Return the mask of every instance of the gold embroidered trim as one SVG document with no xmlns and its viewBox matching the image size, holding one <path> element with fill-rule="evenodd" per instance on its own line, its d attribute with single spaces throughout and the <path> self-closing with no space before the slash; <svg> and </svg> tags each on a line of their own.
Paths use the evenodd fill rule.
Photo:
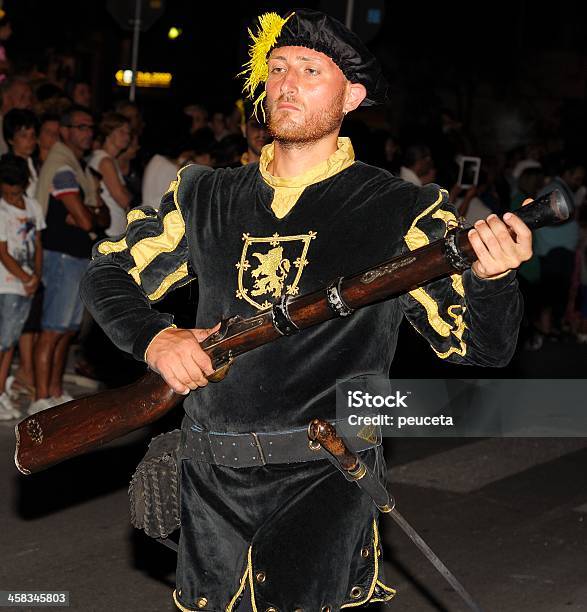
<svg viewBox="0 0 587 612">
<path fill-rule="evenodd" d="M 149 301 L 153 301 L 157 300 L 164 295 L 170 287 L 188 275 L 187 263 L 183 263 L 173 272 L 166 277 L 155 291 L 148 296 Z"/>
<path fill-rule="evenodd" d="M 414 250 L 430 243 L 426 234 L 417 227 L 417 223 L 425 216 L 435 209 L 442 201 L 443 192 L 447 193 L 446 191 L 441 189 L 438 196 L 437 200 L 416 217 L 413 221 L 408 231 L 404 237 L 404 239 L 410 250 Z"/>
<path fill-rule="evenodd" d="M 254 612 L 258 612 L 256 605 L 255 599 L 254 588 L 253 571 L 252 560 L 252 545 L 250 545 L 248 553 L 248 565 L 247 563 L 248 571 L 248 575 L 250 591 L 251 605 Z"/>
<path fill-rule="evenodd" d="M 497 280 L 504 277 L 511 272 L 511 270 L 507 270 L 504 272 L 495 276 L 484 278 L 477 275 L 471 267 L 471 269 L 472 273 L 480 280 L 485 281 L 485 280 L 489 281 L 493 280 Z"/>
<path fill-rule="evenodd" d="M 285 287 L 285 292 L 289 295 L 296 295 L 299 291 L 298 285 L 304 269 L 309 262 L 306 258 L 311 240 L 316 239 L 317 233 L 313 231 L 309 231 L 306 235 L 286 236 L 281 236 L 277 233 L 269 237 L 251 237 L 248 233 L 244 233 L 242 237 L 244 244 L 240 259 L 236 266 L 238 270 L 238 288 L 235 295 L 239 299 L 243 299 L 256 308 L 260 310 L 264 310 L 272 306 L 268 299 L 260 303 L 254 300 L 250 295 L 250 289 L 244 286 L 244 274 L 251 266 L 247 256 L 249 249 L 251 245 L 260 243 L 271 246 L 276 247 L 282 242 L 303 241 L 303 247 L 301 253 L 293 262 L 293 267 L 297 268 L 296 274 L 292 282 Z M 276 280 L 270 276 L 271 269 L 257 274 L 257 279 L 265 279 Z M 287 274 L 280 279 L 283 281 L 279 290 L 279 294 L 274 297 L 280 297 L 283 292 L 285 281 Z M 274 269 L 273 277 L 277 277 Z M 263 264 L 258 267 L 261 269 Z"/>
<path fill-rule="evenodd" d="M 185 233 L 185 226 L 181 214 L 179 210 L 175 210 L 166 214 L 163 220 L 163 232 L 158 236 L 144 238 L 131 247 L 130 254 L 137 265 L 128 273 L 131 274 L 135 270 L 142 272 L 159 254 L 167 252 L 172 252 L 178 245 Z"/>
<path fill-rule="evenodd" d="M 121 252 L 127 249 L 126 238 L 124 238 L 116 242 L 104 241 L 98 245 L 98 252 L 104 255 L 108 255 L 112 253 Z"/>
<path fill-rule="evenodd" d="M 466 345 L 462 340 L 463 331 L 467 328 L 461 315 L 452 314 L 450 309 L 457 305 L 453 305 L 447 310 L 457 324 L 455 329 L 440 316 L 438 303 L 421 287 L 408 293 L 424 307 L 430 326 L 441 336 L 445 338 L 450 337 L 451 332 L 460 340 L 460 347 L 450 347 L 448 351 L 441 353 L 432 346 L 436 354 L 443 359 L 454 353 L 464 356 L 466 352 Z M 416 226 L 421 219 L 432 212 L 442 201 L 443 195 L 449 195 L 446 190 L 440 189 L 438 197 L 435 202 L 416 217 L 413 221 L 404 239 L 409 249 L 413 250 L 429 244 L 429 240 L 426 234 Z M 453 213 L 439 209 L 430 215 L 445 222 L 446 228 L 445 232 L 459 224 Z M 454 289 L 460 296 L 464 298 L 464 291 L 461 275 L 456 274 L 451 276 L 452 285 Z"/>
<path fill-rule="evenodd" d="M 432 328 L 440 335 L 446 338 L 450 336 L 451 329 L 450 325 L 443 320 L 439 313 L 438 303 L 422 288 L 418 288 L 409 292 L 411 296 L 423 306 L 426 311 L 428 321 Z"/>
<path fill-rule="evenodd" d="M 138 209 L 131 209 L 127 214 L 127 226 L 131 223 L 137 220 L 139 220 L 147 218 L 147 217 L 146 213 L 142 210 Z"/>
<path fill-rule="evenodd" d="M 453 274 L 455 275 L 451 275 L 452 285 L 454 290 L 462 297 L 464 297 L 464 289 L 462 279 L 462 275 L 458 274 Z"/>
<path fill-rule="evenodd" d="M 337 150 L 325 160 L 299 176 L 291 177 L 278 177 L 269 173 L 267 169 L 274 158 L 274 142 L 263 147 L 259 163 L 259 170 L 265 182 L 274 189 L 274 195 L 271 207 L 277 218 L 283 218 L 295 205 L 306 187 L 336 175 L 352 165 L 355 160 L 352 144 L 349 138 L 343 137 L 337 139 Z"/>
<path fill-rule="evenodd" d="M 180 169 L 177 173 L 177 180 L 172 182 L 170 186 L 174 184 L 173 193 L 173 197 L 174 203 L 179 214 L 185 227 L 185 222 L 178 200 L 178 192 L 181 180 L 181 176 L 183 171 L 194 164 L 188 164 Z"/>
<path fill-rule="evenodd" d="M 183 612 L 196 612 L 196 610 L 194 609 L 190 609 L 185 607 L 178 601 L 176 593 L 176 589 L 173 592 L 173 598 L 174 602 L 178 609 L 179 609 Z"/>
<path fill-rule="evenodd" d="M 125 237 L 120 240 L 115 242 L 109 241 L 104 241 L 98 246 L 98 250 L 101 254 L 106 255 L 117 252 L 121 252 L 128 249 Z M 134 209 L 127 214 L 127 227 L 134 221 L 146 218 L 147 216 L 142 210 Z"/>
<path fill-rule="evenodd" d="M 381 597 L 372 597 L 368 603 L 381 602 L 386 602 L 391 600 L 398 592 L 394 589 L 389 587 L 379 580 L 378 579 L 376 585 L 386 593 Z"/>
<path fill-rule="evenodd" d="M 460 225 L 454 213 L 441 209 L 439 209 L 431 215 L 434 218 L 442 220 L 446 226 L 445 237 L 448 230 L 451 230 Z M 464 297 L 464 288 L 462 282 L 462 274 L 454 274 L 450 276 L 453 288 L 461 297 Z"/>
<path fill-rule="evenodd" d="M 247 580 L 249 573 L 249 565 L 247 561 L 247 566 L 245 570 L 241 579 L 239 587 L 229 603 L 226 608 L 226 612 L 231 612 L 234 605 L 237 600 L 243 592 L 246 587 Z"/>
<path fill-rule="evenodd" d="M 374 573 L 372 582 L 366 596 L 363 600 L 348 603 L 341 605 L 341 609 L 343 608 L 360 606 L 368 602 L 372 596 L 378 579 L 379 567 L 379 558 L 377 554 L 377 548 L 379 544 L 379 535 L 375 519 L 373 519 L 373 543 Z"/>
<path fill-rule="evenodd" d="M 171 182 L 169 189 L 173 188 L 173 197 L 175 209 L 164 216 L 163 221 L 163 232 L 158 236 L 145 238 L 137 242 L 130 250 L 130 255 L 137 265 L 128 271 L 137 285 L 141 285 L 140 273 L 160 254 L 166 252 L 173 252 L 185 235 L 185 224 L 178 201 L 177 195 L 181 180 L 181 174 L 187 165 L 178 171 L 177 180 Z M 165 278 L 155 292 L 151 293 L 148 298 L 151 302 L 163 296 L 171 285 L 180 280 L 183 276 L 187 276 L 187 263 L 183 263 L 180 267 Z"/>
</svg>

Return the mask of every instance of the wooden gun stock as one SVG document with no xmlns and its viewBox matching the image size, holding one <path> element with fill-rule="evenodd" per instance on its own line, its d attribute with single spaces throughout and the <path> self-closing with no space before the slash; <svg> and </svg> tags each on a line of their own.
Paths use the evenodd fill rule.
<svg viewBox="0 0 587 612">
<path fill-rule="evenodd" d="M 304 329 L 337 317 L 346 310 L 350 311 L 402 294 L 430 281 L 466 269 L 475 259 L 474 252 L 468 240 L 466 229 L 451 230 L 446 237 L 402 256 L 396 257 L 350 277 L 341 277 L 326 288 L 299 297 L 283 299 L 281 303 L 251 318 L 233 317 L 223 322 L 219 330 L 203 341 L 202 346 L 212 359 L 216 371 L 209 380 L 216 381 L 221 379 L 237 356 L 277 339 L 290 332 Z M 15 427 L 16 439 L 15 464 L 24 475 L 36 472 L 71 457 L 85 453 L 160 418 L 180 402 L 183 396 L 175 394 L 158 374 L 150 373 L 133 384 L 62 404 L 27 417 Z M 561 191 L 555 190 L 515 213 L 533 230 L 569 219 L 571 208 Z M 290 322 L 283 320 L 284 310 Z"/>
</svg>

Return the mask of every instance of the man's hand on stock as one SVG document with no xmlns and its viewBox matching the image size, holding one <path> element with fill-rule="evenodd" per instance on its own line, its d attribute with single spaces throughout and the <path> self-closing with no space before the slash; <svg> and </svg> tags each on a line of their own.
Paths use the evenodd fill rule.
<svg viewBox="0 0 587 612">
<path fill-rule="evenodd" d="M 472 270 L 479 278 L 488 279 L 492 278 L 519 267 L 521 263 L 530 259 L 532 255 L 532 235 L 530 230 L 523 221 L 513 213 L 506 213 L 502 220 L 495 214 L 490 215 L 486 220 L 478 220 L 468 234 L 469 240 L 478 258 L 472 265 Z M 515 232 L 515 237 L 511 236 L 508 228 Z M 532 199 L 526 199 L 523 205 L 530 203 Z"/>
<path fill-rule="evenodd" d="M 172 328 L 164 330 L 153 339 L 147 349 L 145 357 L 148 365 L 152 370 L 160 374 L 171 388 L 178 394 L 187 395 L 190 391 L 208 385 L 207 377 L 214 372 L 210 358 L 201 347 L 199 343 L 220 328 L 220 322 L 215 327 L 207 329 L 182 329 Z"/>
</svg>

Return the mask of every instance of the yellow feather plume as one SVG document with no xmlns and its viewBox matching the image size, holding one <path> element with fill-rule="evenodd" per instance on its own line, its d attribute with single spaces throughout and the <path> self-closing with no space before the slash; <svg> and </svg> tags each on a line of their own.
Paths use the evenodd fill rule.
<svg viewBox="0 0 587 612">
<path fill-rule="evenodd" d="M 272 12 L 263 14 L 259 18 L 259 25 L 256 35 L 249 28 L 249 33 L 252 43 L 249 49 L 249 61 L 244 65 L 244 69 L 238 76 L 246 75 L 243 91 L 248 98 L 253 99 L 258 86 L 267 81 L 268 74 L 267 56 L 274 45 L 285 23 L 295 13 L 290 13 L 285 19 L 276 13 Z M 254 114 L 257 118 L 257 110 L 265 96 L 265 91 L 254 100 Z M 263 116 L 265 116 L 263 106 L 261 105 Z"/>
</svg>

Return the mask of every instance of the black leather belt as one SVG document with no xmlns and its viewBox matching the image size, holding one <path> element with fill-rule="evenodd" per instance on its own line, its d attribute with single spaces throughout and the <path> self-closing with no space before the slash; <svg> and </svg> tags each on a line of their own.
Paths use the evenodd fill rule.
<svg viewBox="0 0 587 612">
<path fill-rule="evenodd" d="M 320 446 L 309 440 L 306 427 L 298 429 L 280 432 L 238 433 L 227 433 L 209 432 L 196 429 L 187 429 L 183 427 L 180 451 L 180 457 L 208 463 L 236 468 L 242 468 L 272 464 L 285 464 L 328 459 L 328 455 Z M 358 452 L 381 445 L 381 437 L 378 431 L 376 441 L 370 441 L 357 437 L 345 440 L 352 450 Z"/>
</svg>

